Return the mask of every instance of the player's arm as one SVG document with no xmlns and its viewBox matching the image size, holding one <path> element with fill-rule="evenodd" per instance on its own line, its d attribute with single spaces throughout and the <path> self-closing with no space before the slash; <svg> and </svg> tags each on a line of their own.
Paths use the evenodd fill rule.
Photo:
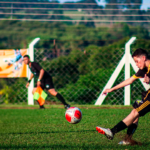
<svg viewBox="0 0 150 150">
<path fill-rule="evenodd" d="M 37 86 L 40 86 L 41 84 L 41 80 L 43 77 L 45 71 L 43 70 L 45 69 L 41 69 L 40 72 L 39 77 L 37 82 Z"/>
<path fill-rule="evenodd" d="M 145 74 L 143 82 L 149 84 L 150 84 L 150 78 L 146 75 L 148 74 Z"/>
<path fill-rule="evenodd" d="M 118 89 L 119 89 L 128 85 L 132 84 L 137 78 L 136 78 L 132 76 L 133 77 L 131 77 L 128 79 L 127 79 L 119 84 L 110 89 L 105 89 L 103 93 L 103 94 L 107 95 L 106 94 Z"/>
<path fill-rule="evenodd" d="M 41 81 L 44 75 L 44 71 L 45 72 L 43 68 L 37 63 L 34 63 L 34 65 L 37 69 L 38 70 L 40 71 L 37 83 L 37 86 L 40 86 L 41 85 Z"/>
<path fill-rule="evenodd" d="M 27 89 L 31 81 L 34 76 L 33 72 L 32 74 L 31 72 L 30 78 L 27 83 L 26 86 Z"/>
<path fill-rule="evenodd" d="M 43 70 L 45 69 L 41 69 L 40 72 L 38 80 L 40 81 L 43 77 L 45 71 Z"/>
<path fill-rule="evenodd" d="M 33 68 L 37 68 L 35 69 L 38 70 L 39 74 L 38 81 L 41 81 L 44 75 L 44 71 L 45 72 L 43 68 L 38 64 L 40 63 L 34 62 L 31 64 L 35 67 Z"/>
</svg>

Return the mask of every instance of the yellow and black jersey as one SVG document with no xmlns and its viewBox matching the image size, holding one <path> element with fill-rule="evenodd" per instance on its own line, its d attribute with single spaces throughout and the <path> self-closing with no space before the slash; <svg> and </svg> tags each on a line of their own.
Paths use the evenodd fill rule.
<svg viewBox="0 0 150 150">
<path fill-rule="evenodd" d="M 137 73 L 132 76 L 135 78 L 144 78 L 144 77 L 146 73 L 149 78 L 150 76 L 150 65 L 149 68 L 139 69 Z"/>
<path fill-rule="evenodd" d="M 150 89 L 147 91 L 143 91 L 142 94 L 142 100 L 138 101 L 140 100 L 136 100 L 134 104 L 133 105 L 133 106 L 137 111 L 139 114 L 139 116 L 143 116 L 147 113 L 150 112 Z M 134 75 L 132 76 L 135 78 L 144 78 L 145 74 L 150 78 L 150 66 L 147 68 L 137 70 L 139 71 Z"/>
</svg>

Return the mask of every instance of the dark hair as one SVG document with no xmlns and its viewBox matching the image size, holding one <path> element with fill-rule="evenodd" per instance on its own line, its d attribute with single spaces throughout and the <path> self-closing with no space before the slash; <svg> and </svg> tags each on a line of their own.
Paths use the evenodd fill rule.
<svg viewBox="0 0 150 150">
<path fill-rule="evenodd" d="M 30 59 L 30 56 L 28 55 L 24 55 L 23 58 L 27 57 L 28 58 Z"/>
<path fill-rule="evenodd" d="M 148 57 L 148 52 L 145 50 L 141 48 L 137 48 L 139 49 L 136 49 L 134 53 L 133 52 L 132 57 L 144 55 L 147 59 Z"/>
</svg>

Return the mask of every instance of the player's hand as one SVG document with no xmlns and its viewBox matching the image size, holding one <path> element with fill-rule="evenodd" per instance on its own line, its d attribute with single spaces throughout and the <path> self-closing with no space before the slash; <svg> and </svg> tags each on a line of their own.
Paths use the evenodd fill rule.
<svg viewBox="0 0 150 150">
<path fill-rule="evenodd" d="M 110 89 L 106 89 L 104 90 L 102 95 L 108 95 L 106 94 L 112 92 L 112 90 Z"/>
<path fill-rule="evenodd" d="M 37 83 L 37 86 L 40 86 L 41 84 L 41 82 L 39 80 Z"/>
<path fill-rule="evenodd" d="M 143 82 L 147 83 L 148 85 L 150 82 L 150 78 L 145 74 Z"/>
<path fill-rule="evenodd" d="M 28 88 L 30 83 L 29 82 L 26 84 L 26 88 Z"/>
</svg>

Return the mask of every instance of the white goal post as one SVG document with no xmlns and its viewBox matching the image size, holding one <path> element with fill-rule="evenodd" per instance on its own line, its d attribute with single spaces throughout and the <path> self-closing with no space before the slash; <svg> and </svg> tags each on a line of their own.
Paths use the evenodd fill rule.
<svg viewBox="0 0 150 150">
<path fill-rule="evenodd" d="M 125 45 L 125 53 L 117 66 L 115 70 L 108 81 L 98 98 L 95 104 L 96 105 L 102 105 L 103 102 L 107 95 L 102 95 L 103 91 L 106 89 L 108 89 L 112 87 L 119 74 L 122 69 L 122 68 L 125 64 L 125 80 L 129 78 L 130 78 L 130 64 L 131 64 L 135 72 L 139 71 L 138 70 L 138 68 L 135 63 L 130 53 L 130 46 L 136 39 L 136 37 L 132 37 Z M 130 92 L 130 85 L 127 86 L 123 88 L 125 89 L 124 92 L 124 105 L 130 105 L 130 97 L 131 99 Z M 143 82 L 143 79 L 140 79 L 141 82 L 145 89 L 148 90 L 149 86 L 149 85 Z"/>
<path fill-rule="evenodd" d="M 34 105 L 34 101 L 32 92 L 34 87 L 34 77 L 30 83 L 29 87 L 28 88 L 28 105 Z M 39 38 L 35 38 L 29 45 L 28 52 L 29 57 L 30 55 L 30 60 L 33 61 L 34 61 L 34 47 L 36 43 L 41 39 Z M 29 68 L 27 68 L 27 77 L 29 80 L 31 73 L 31 71 L 30 73 Z"/>
</svg>

